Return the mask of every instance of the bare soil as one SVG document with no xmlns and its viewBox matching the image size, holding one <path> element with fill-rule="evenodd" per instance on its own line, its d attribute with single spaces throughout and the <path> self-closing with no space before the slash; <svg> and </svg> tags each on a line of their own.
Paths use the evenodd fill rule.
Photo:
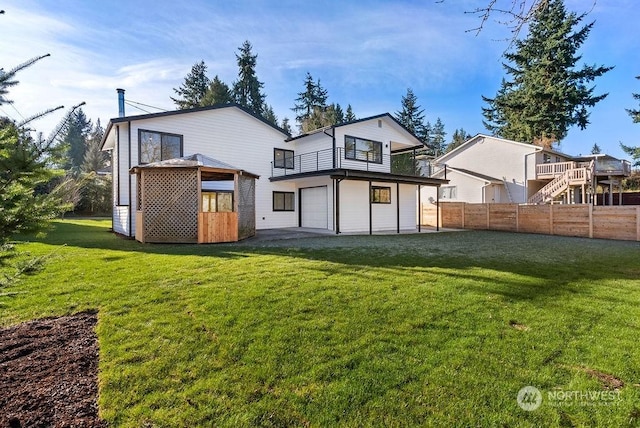
<svg viewBox="0 0 640 428">
<path fill-rule="evenodd" d="M 70 316 L 32 321 L 0 330 L 0 428 L 33 427 L 107 427 L 106 423 L 98 418 L 97 396 L 98 344 L 94 329 L 97 321 L 96 313 L 86 312 Z"/>
</svg>

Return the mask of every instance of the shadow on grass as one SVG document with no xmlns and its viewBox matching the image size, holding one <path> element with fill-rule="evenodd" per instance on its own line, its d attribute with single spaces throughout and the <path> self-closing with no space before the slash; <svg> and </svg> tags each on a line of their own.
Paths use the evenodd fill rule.
<svg viewBox="0 0 640 428">
<path fill-rule="evenodd" d="M 134 240 L 121 237 L 111 232 L 109 220 L 69 220 L 55 223 L 53 230 L 43 237 L 24 237 L 18 240 L 81 248 L 182 256 L 195 256 L 238 259 L 255 255 L 283 256 L 323 262 L 308 267 L 329 278 L 337 273 L 370 279 L 371 269 L 392 269 L 394 275 L 414 275 L 424 273 L 446 276 L 460 283 L 460 287 L 471 287 L 464 284 L 481 284 L 483 292 L 500 294 L 509 299 L 555 298 L 567 294 L 589 292 L 588 288 L 579 286 L 585 280 L 637 280 L 640 276 L 640 244 L 636 242 L 614 241 L 552 236 L 480 231 L 453 232 L 434 234 L 359 236 L 325 236 L 267 241 L 250 239 L 239 243 L 203 245 L 191 244 L 142 244 Z M 117 253 L 96 257 L 97 261 L 116 262 L 126 257 Z"/>
</svg>

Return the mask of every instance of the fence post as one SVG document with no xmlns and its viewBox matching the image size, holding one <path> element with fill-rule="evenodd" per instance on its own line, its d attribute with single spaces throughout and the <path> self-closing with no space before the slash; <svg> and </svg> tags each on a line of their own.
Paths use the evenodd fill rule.
<svg viewBox="0 0 640 428">
<path fill-rule="evenodd" d="M 589 210 L 589 238 L 593 238 L 593 206 L 592 204 L 588 204 Z"/>
<path fill-rule="evenodd" d="M 639 241 L 640 241 L 640 206 L 636 206 L 636 240 Z"/>
<path fill-rule="evenodd" d="M 550 235 L 554 235 L 554 229 L 553 210 L 554 206 L 555 205 L 551 204 L 549 206 L 549 233 Z"/>
</svg>

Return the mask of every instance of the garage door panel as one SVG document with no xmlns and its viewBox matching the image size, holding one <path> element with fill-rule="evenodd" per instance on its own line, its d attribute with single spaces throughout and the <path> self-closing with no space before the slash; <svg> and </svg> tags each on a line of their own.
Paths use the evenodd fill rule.
<svg viewBox="0 0 640 428">
<path fill-rule="evenodd" d="M 317 228 L 328 229 L 327 198 L 327 189 L 326 185 L 321 187 L 305 188 L 301 189 L 301 205 L 302 227 Z"/>
</svg>

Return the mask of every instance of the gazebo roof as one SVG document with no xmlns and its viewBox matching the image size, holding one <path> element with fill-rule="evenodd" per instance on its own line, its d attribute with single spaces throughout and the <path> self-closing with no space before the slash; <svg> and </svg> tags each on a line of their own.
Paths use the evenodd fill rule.
<svg viewBox="0 0 640 428">
<path fill-rule="evenodd" d="M 219 172 L 231 172 L 256 177 L 254 178 L 259 178 L 258 174 L 254 174 L 213 158 L 198 153 L 192 155 L 144 164 L 135 166 L 131 168 L 131 173 L 135 173 L 140 169 L 163 168 L 199 168 L 206 171 Z"/>
</svg>

